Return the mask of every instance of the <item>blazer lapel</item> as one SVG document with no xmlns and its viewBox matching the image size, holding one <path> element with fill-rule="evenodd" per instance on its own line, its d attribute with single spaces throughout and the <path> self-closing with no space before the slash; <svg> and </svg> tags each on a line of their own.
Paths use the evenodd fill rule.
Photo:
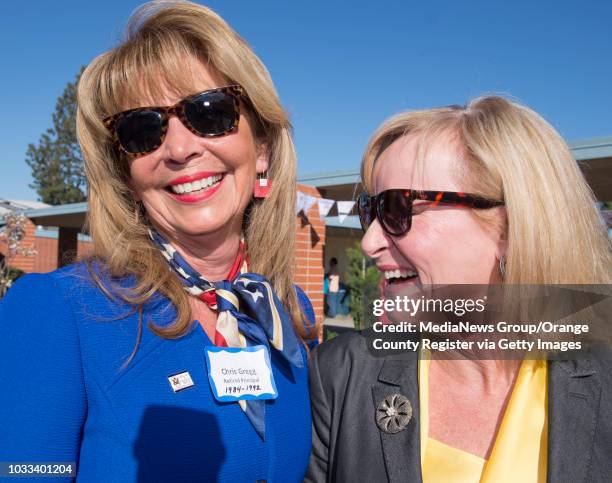
<svg viewBox="0 0 612 483">
<path fill-rule="evenodd" d="M 588 360 L 575 360 L 573 361 L 553 361 L 549 362 L 548 421 L 549 432 L 547 481 L 551 483 L 564 482 L 581 482 L 586 481 L 593 445 L 597 415 L 599 410 L 601 387 L 601 381 L 596 371 Z"/>
<path fill-rule="evenodd" d="M 400 394 L 408 398 L 412 407 L 412 417 L 404 429 L 394 434 L 387 433 L 379 429 L 384 460 L 389 481 L 393 483 L 398 482 L 421 483 L 420 426 L 419 419 L 420 415 L 417 373 L 417 355 L 397 358 L 387 357 L 379 373 L 378 382 L 372 386 L 374 412 L 385 397 L 395 394 Z"/>
</svg>

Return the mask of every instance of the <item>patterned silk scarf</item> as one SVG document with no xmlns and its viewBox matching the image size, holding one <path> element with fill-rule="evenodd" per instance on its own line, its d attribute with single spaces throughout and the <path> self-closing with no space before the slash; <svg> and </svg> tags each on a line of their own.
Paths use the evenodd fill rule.
<svg viewBox="0 0 612 483">
<path fill-rule="evenodd" d="M 272 347 L 291 364 L 299 368 L 304 364 L 298 341 L 293 328 L 292 320 L 285 310 L 268 280 L 259 274 L 248 273 L 244 244 L 241 241 L 239 253 L 227 281 L 213 282 L 207 280 L 189 264 L 173 246 L 158 232 L 149 228 L 149 234 L 153 242 L 160 250 L 170 267 L 183 282 L 187 291 L 205 302 L 218 313 L 214 345 L 243 348 L 248 346 L 263 345 L 270 351 Z M 265 400 L 240 400 L 239 404 L 261 438 L 265 440 Z"/>
</svg>

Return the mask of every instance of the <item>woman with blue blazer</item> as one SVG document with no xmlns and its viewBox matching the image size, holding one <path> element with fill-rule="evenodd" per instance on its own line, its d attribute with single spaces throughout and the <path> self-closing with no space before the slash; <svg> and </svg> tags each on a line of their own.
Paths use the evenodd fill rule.
<svg viewBox="0 0 612 483">
<path fill-rule="evenodd" d="M 85 162 L 89 191 L 89 226 L 94 248 L 88 259 L 45 275 L 25 275 L 12 287 L 0 305 L 0 461 L 31 462 L 72 465 L 72 472 L 56 471 L 53 476 L 71 476 L 86 481 L 301 481 L 307 468 L 311 437 L 304 322 L 314 320 L 309 300 L 291 281 L 294 236 L 295 158 L 288 120 L 266 69 L 247 44 L 215 12 L 193 3 L 147 4 L 131 18 L 123 42 L 94 59 L 79 81 L 77 130 Z M 20 474 L 36 471 L 20 464 Z"/>
</svg>

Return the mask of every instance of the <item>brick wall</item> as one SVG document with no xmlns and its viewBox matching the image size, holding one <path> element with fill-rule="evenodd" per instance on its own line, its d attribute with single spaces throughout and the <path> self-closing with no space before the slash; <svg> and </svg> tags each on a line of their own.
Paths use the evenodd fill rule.
<svg viewBox="0 0 612 483">
<path fill-rule="evenodd" d="M 78 241 L 77 246 L 77 253 L 79 258 L 86 256 L 87 256 L 92 248 L 92 243 L 89 241 Z"/>
<path fill-rule="evenodd" d="M 303 217 L 298 214 L 296 218 L 297 228 L 295 262 L 295 283 L 304 290 L 312 302 L 317 322 L 322 321 L 324 317 L 323 306 L 323 283 L 324 273 L 323 250 L 325 243 L 325 225 L 319 214 L 318 206 L 316 202 Z M 304 185 L 298 185 L 298 190 L 306 194 L 319 198 L 320 194 L 316 188 Z"/>
<path fill-rule="evenodd" d="M 46 273 L 55 270 L 57 267 L 57 238 L 40 237 L 36 237 L 36 250 L 34 271 L 40 273 Z"/>
</svg>

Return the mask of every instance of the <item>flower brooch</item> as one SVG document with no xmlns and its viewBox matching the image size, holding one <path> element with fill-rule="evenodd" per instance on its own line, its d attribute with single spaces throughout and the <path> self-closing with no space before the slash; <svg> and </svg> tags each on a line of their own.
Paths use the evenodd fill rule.
<svg viewBox="0 0 612 483">
<path fill-rule="evenodd" d="M 376 411 L 376 423 L 379 429 L 384 433 L 395 434 L 405 429 L 409 422 L 412 416 L 412 407 L 408 398 L 400 394 L 393 394 L 384 398 L 378 405 Z"/>
</svg>

